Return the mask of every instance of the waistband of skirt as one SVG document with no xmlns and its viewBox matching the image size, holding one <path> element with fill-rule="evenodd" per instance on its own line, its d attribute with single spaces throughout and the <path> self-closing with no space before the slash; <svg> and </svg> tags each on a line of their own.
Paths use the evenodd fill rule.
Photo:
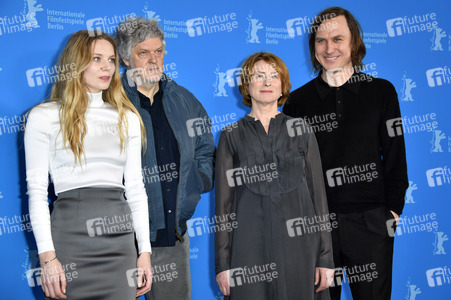
<svg viewBox="0 0 451 300">
<path fill-rule="evenodd" d="M 71 198 L 79 198 L 93 196 L 94 193 L 96 197 L 118 197 L 122 196 L 125 192 L 124 188 L 117 187 L 98 187 L 94 186 L 92 187 L 83 187 L 70 190 L 58 193 L 58 199 L 70 197 Z"/>
</svg>

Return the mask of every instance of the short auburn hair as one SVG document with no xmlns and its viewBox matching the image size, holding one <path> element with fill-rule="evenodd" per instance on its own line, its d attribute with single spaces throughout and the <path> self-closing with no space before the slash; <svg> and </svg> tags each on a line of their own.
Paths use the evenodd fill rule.
<svg viewBox="0 0 451 300">
<path fill-rule="evenodd" d="M 366 54 L 366 48 L 363 41 L 363 33 L 361 27 L 359 23 L 351 13 L 347 10 L 340 7 L 331 7 L 322 11 L 315 19 L 310 29 L 309 36 L 309 46 L 311 59 L 315 72 L 321 71 L 322 67 L 315 55 L 315 47 L 316 33 L 322 22 L 329 20 L 339 16 L 343 16 L 346 18 L 347 24 L 351 34 L 351 60 L 354 68 L 359 69 L 363 68 L 363 64 L 362 61 Z"/>
<path fill-rule="evenodd" d="M 254 70 L 255 65 L 258 61 L 262 60 L 271 65 L 278 73 L 279 77 L 281 81 L 282 92 L 282 96 L 278 100 L 278 107 L 282 106 L 288 98 L 290 92 L 291 86 L 288 69 L 283 61 L 277 56 L 271 53 L 267 52 L 258 52 L 248 57 L 243 63 L 241 67 L 241 72 L 240 77 L 241 83 L 239 86 L 239 90 L 243 97 L 243 103 L 250 107 L 252 106 L 251 97 L 249 93 L 249 85 L 251 82 Z"/>
</svg>

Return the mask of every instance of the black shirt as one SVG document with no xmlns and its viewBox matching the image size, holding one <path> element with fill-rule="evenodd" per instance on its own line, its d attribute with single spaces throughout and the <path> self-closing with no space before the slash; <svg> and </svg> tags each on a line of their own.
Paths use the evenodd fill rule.
<svg viewBox="0 0 451 300">
<path fill-rule="evenodd" d="M 355 212 L 369 209 L 384 205 L 397 214 L 401 214 L 403 209 L 405 192 L 408 186 L 405 146 L 403 138 L 399 104 L 396 91 L 392 84 L 386 80 L 375 78 L 363 73 L 355 73 L 346 83 L 339 87 L 331 87 L 319 76 L 298 89 L 292 92 L 283 110 L 284 114 L 303 119 L 311 125 L 317 139 L 320 151 L 330 212 Z"/>
<path fill-rule="evenodd" d="M 163 247 L 174 246 L 176 241 L 176 206 L 177 192 L 179 177 L 178 175 L 180 163 L 180 156 L 177 142 L 173 132 L 170 126 L 163 107 L 163 89 L 161 80 L 159 84 L 159 91 L 154 95 L 154 99 L 151 106 L 150 99 L 139 92 L 141 106 L 149 112 L 151 116 L 154 137 L 156 158 L 158 171 L 153 165 L 152 167 L 159 176 L 164 206 L 166 227 L 157 231 L 157 235 L 155 241 L 151 243 L 152 247 Z M 173 176 L 175 173 L 177 176 Z"/>
</svg>

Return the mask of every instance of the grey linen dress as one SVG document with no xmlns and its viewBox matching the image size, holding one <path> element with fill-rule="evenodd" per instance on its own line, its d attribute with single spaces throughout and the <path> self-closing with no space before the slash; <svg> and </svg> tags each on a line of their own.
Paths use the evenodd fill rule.
<svg viewBox="0 0 451 300">
<path fill-rule="evenodd" d="M 315 267 L 333 268 L 332 244 L 330 230 L 323 230 L 331 223 L 324 221 L 328 211 L 320 158 L 315 136 L 308 129 L 301 132 L 294 132 L 290 122 L 292 118 L 280 113 L 270 120 L 268 135 L 261 123 L 248 116 L 224 129 L 221 134 L 217 152 L 216 165 L 216 201 L 215 261 L 216 273 L 226 270 L 230 270 L 231 299 L 265 299 L 290 300 L 329 299 L 329 291 L 315 292 Z M 232 230 L 221 230 L 227 227 L 227 223 Z"/>
</svg>

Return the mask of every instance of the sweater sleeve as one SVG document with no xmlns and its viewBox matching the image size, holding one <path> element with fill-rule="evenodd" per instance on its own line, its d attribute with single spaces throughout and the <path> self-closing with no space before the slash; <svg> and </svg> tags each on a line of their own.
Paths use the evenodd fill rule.
<svg viewBox="0 0 451 300">
<path fill-rule="evenodd" d="M 220 136 L 219 144 L 217 150 L 215 176 L 216 180 L 215 195 L 215 216 L 229 216 L 233 212 L 234 192 L 234 188 L 230 187 L 228 183 L 226 174 L 227 170 L 233 169 L 233 158 L 229 150 L 225 131 L 223 131 Z M 231 249 L 231 240 L 232 232 L 224 231 L 219 230 L 215 232 L 215 270 L 216 274 L 226 270 L 230 269 Z M 215 224 L 220 226 L 222 224 Z"/>
<path fill-rule="evenodd" d="M 144 186 L 141 168 L 141 130 L 138 117 L 132 113 L 127 114 L 129 139 L 126 148 L 126 154 L 127 156 L 124 171 L 124 179 L 126 195 L 132 214 L 134 227 L 138 244 L 139 253 L 146 252 L 151 252 L 150 238 L 149 219 L 147 196 Z"/>
<path fill-rule="evenodd" d="M 50 214 L 48 204 L 48 177 L 49 167 L 50 135 L 49 120 L 46 114 L 46 108 L 36 107 L 30 113 L 28 117 L 24 138 L 26 167 L 26 176 L 29 200 L 29 210 L 30 218 L 39 254 L 49 251 L 55 251 L 51 233 Z"/>
<path fill-rule="evenodd" d="M 388 208 L 401 216 L 404 205 L 405 192 L 408 186 L 407 171 L 406 155 L 404 137 L 402 133 L 402 122 L 397 94 L 392 84 L 388 83 L 386 99 L 384 99 L 381 118 L 380 139 L 381 150 L 384 173 L 385 198 Z"/>
</svg>

